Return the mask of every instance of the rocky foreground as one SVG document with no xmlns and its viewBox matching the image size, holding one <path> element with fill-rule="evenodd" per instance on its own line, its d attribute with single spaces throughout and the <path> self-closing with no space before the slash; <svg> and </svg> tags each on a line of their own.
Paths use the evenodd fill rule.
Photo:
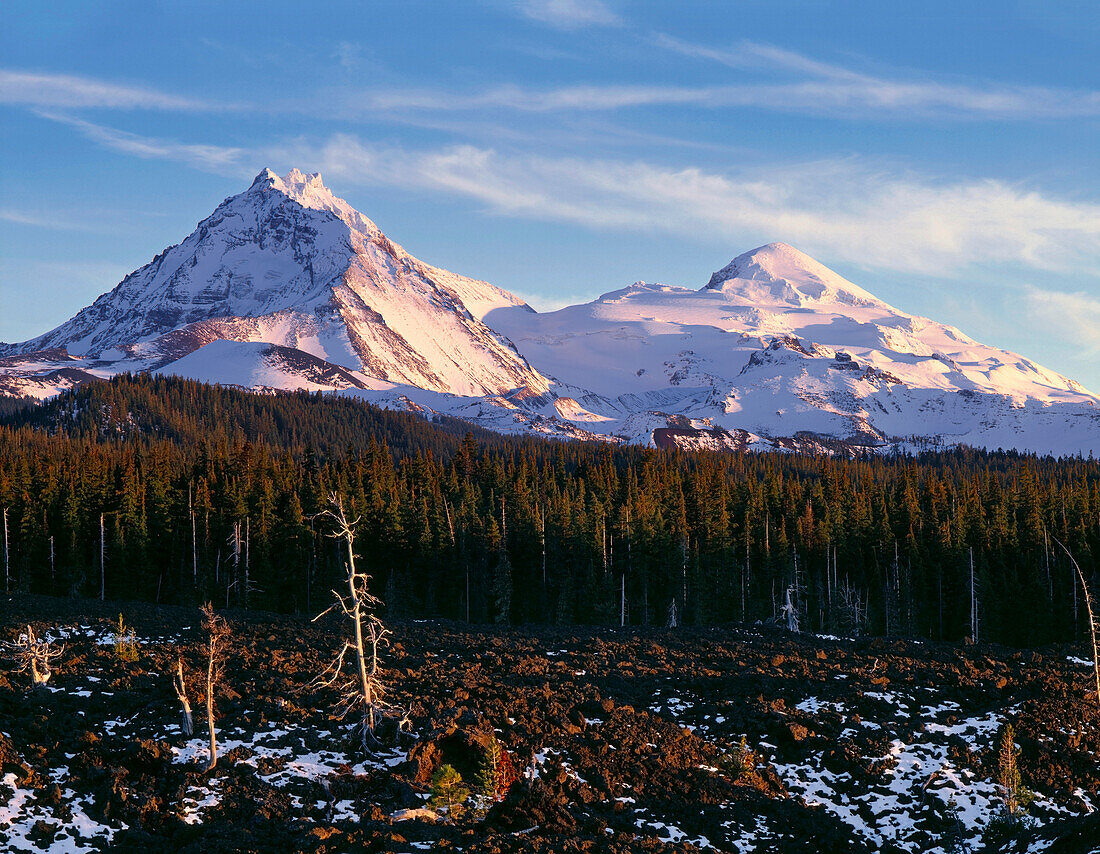
<svg viewBox="0 0 1100 854">
<path fill-rule="evenodd" d="M 0 849 L 16 851 L 506 851 L 905 851 L 1087 852 L 1100 850 L 1100 714 L 1082 648 L 1026 650 L 889 640 L 798 637 L 762 628 L 687 629 L 527 628 L 502 630 L 434 622 L 396 623 L 385 659 L 389 702 L 408 711 L 414 736 L 367 759 L 354 753 L 348 724 L 333 719 L 334 692 L 309 685 L 339 645 L 339 623 L 229 612 L 233 644 L 224 684 L 216 696 L 222 754 L 214 771 L 205 772 L 202 636 L 198 610 L 14 596 L 0 604 L 0 640 L 15 640 L 29 625 L 65 650 L 45 689 L 31 690 L 27 677 L 0 661 Z M 450 763 L 471 786 L 494 730 L 519 776 L 501 802 L 472 798 L 458 818 L 426 809 L 433 772 Z M 999 823 L 997 735 L 1005 721 L 1016 727 L 1021 780 L 1035 795 L 1027 820 L 1014 830 Z M 170 675 L 182 655 L 196 716 L 196 737 L 185 739 Z M 136 634 L 136 661 L 119 654 L 110 622 L 121 612 Z"/>
</svg>

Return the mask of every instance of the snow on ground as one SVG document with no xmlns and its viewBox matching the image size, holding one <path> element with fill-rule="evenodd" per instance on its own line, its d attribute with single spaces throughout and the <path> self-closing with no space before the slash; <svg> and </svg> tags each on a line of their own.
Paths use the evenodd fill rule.
<svg viewBox="0 0 1100 854">
<path fill-rule="evenodd" d="M 865 692 L 862 697 L 874 701 L 881 714 L 851 715 L 845 704 L 810 696 L 800 701 L 793 708 L 806 715 L 838 715 L 847 722 L 834 743 L 870 733 L 886 736 L 884 752 L 865 756 L 866 764 L 881 771 L 856 780 L 850 772 L 836 773 L 827 767 L 823 753 L 811 752 L 801 761 L 781 762 L 777 746 L 761 741 L 755 747 L 761 757 L 768 759 L 792 795 L 830 812 L 876 849 L 890 846 L 916 854 L 924 853 L 933 821 L 956 815 L 966 840 L 976 851 L 986 825 L 1002 806 L 996 785 L 953 759 L 959 749 L 974 753 L 992 747 L 1011 708 L 964 716 L 958 702 L 939 700 L 934 688 Z M 711 723 L 722 724 L 722 716 L 700 715 L 701 700 L 671 686 L 657 694 L 649 709 L 706 738 L 711 736 Z M 723 849 L 731 845 L 740 851 L 752 851 L 772 833 L 765 826 L 754 833 L 732 827 L 729 839 L 718 842 Z M 1072 813 L 1038 791 L 1029 813 L 1038 825 Z M 714 738 L 726 750 L 735 746 L 737 738 L 723 738 L 719 727 L 715 727 Z M 662 828 L 660 821 L 647 819 L 647 826 Z M 1086 811 L 1091 811 L 1091 802 L 1085 801 Z"/>
<path fill-rule="evenodd" d="M 836 774 L 824 766 L 821 755 L 810 755 L 804 762 L 772 763 L 790 791 L 802 797 L 808 805 L 820 804 L 877 848 L 889 844 L 914 852 L 922 850 L 914 839 L 921 824 L 932 816 L 955 812 L 971 844 L 977 843 L 986 824 L 1001 804 L 993 781 L 977 778 L 969 768 L 960 768 L 950 757 L 953 744 L 974 752 L 993 744 L 1003 721 L 1003 712 L 993 712 L 940 724 L 942 718 L 957 719 L 958 705 L 949 701 L 935 705 L 895 692 L 865 692 L 864 697 L 878 700 L 892 711 L 880 720 L 861 720 L 861 725 L 896 733 L 884 755 L 864 757 L 884 769 L 879 779 L 856 782 L 848 772 Z M 805 711 L 824 706 L 814 697 L 798 705 Z M 858 731 L 850 727 L 841 732 L 840 739 L 849 738 Z M 919 708 L 919 714 L 910 713 L 912 708 Z"/>
<path fill-rule="evenodd" d="M 339 774 L 365 775 L 372 770 L 389 768 L 404 761 L 406 757 L 402 750 L 379 754 L 367 761 L 350 762 L 346 752 L 321 746 L 348 743 L 350 726 L 341 731 L 320 730 L 314 726 L 278 725 L 271 721 L 268 729 L 254 732 L 238 728 L 217 731 L 219 756 L 233 752 L 235 765 L 249 765 L 257 770 L 257 777 L 276 788 L 286 789 L 297 808 L 305 805 L 302 796 L 309 782 L 326 780 Z M 219 802 L 218 778 L 212 778 L 207 786 L 192 786 L 185 801 L 184 820 L 192 823 L 201 822 L 203 811 Z M 190 739 L 181 746 L 173 746 L 174 763 L 201 765 L 207 761 L 209 754 L 207 738 L 203 736 Z M 334 815 L 355 818 L 350 801 L 334 802 Z"/>
<path fill-rule="evenodd" d="M 831 742 L 859 745 L 868 774 L 831 771 L 821 750 L 810 745 L 798 758 L 785 760 L 776 745 L 758 740 L 752 747 L 772 766 L 791 794 L 835 816 L 876 849 L 890 846 L 913 853 L 924 850 L 931 819 L 956 815 L 968 842 L 974 847 L 1000 803 L 994 781 L 978 776 L 965 760 L 966 754 L 990 748 L 1011 708 L 969 712 L 931 687 L 891 688 L 839 700 L 807 695 L 787 707 L 793 721 L 811 716 L 841 728 Z M 349 731 L 341 725 L 328 729 L 274 721 L 253 731 L 224 720 L 218 728 L 219 754 L 232 754 L 232 762 L 253 766 L 259 778 L 282 790 L 303 810 L 328 810 L 334 820 L 355 820 L 356 804 L 348 799 L 317 803 L 315 786 L 343 774 L 363 775 L 399 764 L 406 756 L 397 751 L 354 762 L 344 750 Z M 69 768 L 56 766 L 48 774 L 62 791 L 62 802 L 72 815 L 61 820 L 58 808 L 36 801 L 34 790 L 19 787 L 19 779 L 13 772 L 0 776 L 0 848 L 6 851 L 86 852 L 108 843 L 121 827 L 96 821 L 92 805 L 68 787 Z M 673 845 L 690 844 L 747 854 L 782 836 L 782 828 L 772 828 L 760 819 L 753 828 L 731 819 L 721 840 L 688 834 L 688 816 L 659 815 L 637 805 L 628 788 L 617 799 L 632 815 L 635 825 Z M 741 733 L 731 732 L 721 708 L 735 700 L 705 701 L 672 677 L 654 694 L 648 710 L 716 743 L 725 753 L 736 748 Z M 170 741 L 175 763 L 200 766 L 207 761 L 207 742 L 202 735 L 184 741 L 174 721 L 149 723 L 130 718 L 99 722 L 108 735 L 123 734 Z M 220 803 L 219 778 L 192 783 L 178 808 L 186 823 L 202 823 L 206 812 Z M 64 687 L 48 686 L 82 700 L 104 692 L 102 674 L 93 666 L 88 672 L 66 675 Z M 106 626 L 76 625 L 56 628 L 47 637 L 59 642 L 78 638 L 111 646 L 116 638 Z M 536 752 L 524 775 L 536 779 L 548 763 L 560 765 L 571 778 L 584 783 L 566 752 L 547 747 Z M 1040 793 L 1031 813 L 1040 824 L 1071 813 Z M 61 825 L 49 844 L 36 839 L 38 822 Z M 567 649 L 546 650 L 546 656 L 572 672 Z M 1095 808 L 1087 793 L 1077 792 L 1083 813 Z M 165 638 L 138 637 L 137 643 L 164 642 Z M 1091 662 L 1070 657 L 1070 663 L 1091 666 Z M 1040 840 L 1029 851 L 1043 851 Z"/>
<path fill-rule="evenodd" d="M 643 808 L 635 811 L 640 816 L 634 824 L 648 834 L 652 833 L 663 842 L 674 844 L 679 844 L 683 842 L 689 842 L 699 848 L 706 849 L 714 848 L 711 842 L 704 836 L 691 837 L 674 824 L 657 820 L 647 820 L 643 815 L 649 811 Z"/>
<path fill-rule="evenodd" d="M 19 787 L 16 773 L 7 773 L 0 781 L 0 838 L 6 852 L 27 851 L 49 854 L 77 854 L 81 852 L 101 850 L 102 843 L 109 843 L 115 833 L 115 829 L 90 817 L 88 813 L 89 798 L 77 796 L 73 790 L 64 786 L 68 769 L 60 768 L 50 775 L 52 780 L 62 788 L 62 804 L 66 805 L 71 816 L 61 820 L 51 805 L 36 803 L 34 790 Z M 45 843 L 36 838 L 40 821 L 59 828 L 51 843 Z"/>
<path fill-rule="evenodd" d="M 341 774 L 361 775 L 398 764 L 406 759 L 404 751 L 383 752 L 367 761 L 355 761 L 341 748 L 349 742 L 350 725 L 332 730 L 269 721 L 268 728 L 254 731 L 230 725 L 217 727 L 219 757 L 234 751 L 233 762 L 257 768 L 257 776 L 276 788 L 285 789 L 295 804 L 304 809 L 315 805 L 301 800 L 311 782 L 322 782 Z M 70 854 L 101 850 L 124 825 L 102 823 L 91 817 L 91 796 L 79 796 L 68 786 L 69 768 L 60 766 L 49 771 L 50 781 L 58 784 L 63 794 L 59 806 L 37 802 L 34 789 L 20 787 L 15 772 L 0 776 L 0 851 L 25 851 Z M 167 720 L 152 727 L 133 718 L 100 720 L 98 727 L 109 736 L 117 734 L 172 742 L 173 762 L 204 767 L 208 759 L 208 745 L 205 735 L 181 742 L 180 724 Z M 204 812 L 220 803 L 220 779 L 213 776 L 202 783 L 189 786 L 179 806 L 179 817 L 188 824 L 202 823 Z M 65 687 L 47 684 L 46 689 L 80 699 L 113 693 L 102 689 L 102 671 L 92 665 L 86 672 L 66 673 Z M 115 645 L 116 633 L 107 627 L 82 624 L 54 628 L 43 637 L 55 644 L 81 638 L 102 646 Z M 344 800 L 323 804 L 321 808 L 332 808 L 333 820 L 357 820 L 353 801 Z M 169 643 L 178 639 L 178 635 L 133 638 L 140 645 Z M 51 843 L 38 838 L 40 822 L 59 827 Z"/>
</svg>

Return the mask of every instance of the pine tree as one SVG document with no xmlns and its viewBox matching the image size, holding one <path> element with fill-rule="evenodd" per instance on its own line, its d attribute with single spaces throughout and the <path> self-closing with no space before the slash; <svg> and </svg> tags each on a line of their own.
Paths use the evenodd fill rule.
<svg viewBox="0 0 1100 854">
<path fill-rule="evenodd" d="M 1016 821 L 1031 801 L 1030 792 L 1023 787 L 1017 764 L 1019 751 L 1015 743 L 1015 734 L 1013 726 L 1006 722 L 1002 727 L 998 742 L 998 785 L 1005 813 L 1011 820 Z"/>
<path fill-rule="evenodd" d="M 505 750 L 495 735 L 491 735 L 481 759 L 477 777 L 477 792 L 488 801 L 501 801 L 516 779 L 515 768 L 510 756 Z"/>
<path fill-rule="evenodd" d="M 502 549 L 493 572 L 491 590 L 494 608 L 494 622 L 498 624 L 507 624 L 511 622 L 511 614 L 513 594 L 512 566 L 506 550 Z"/>
<path fill-rule="evenodd" d="M 455 768 L 449 764 L 443 764 L 433 775 L 431 783 L 431 795 L 428 806 L 438 809 L 446 809 L 449 820 L 453 821 L 459 819 L 465 810 L 465 802 L 468 798 L 470 793 L 461 776 Z"/>
</svg>

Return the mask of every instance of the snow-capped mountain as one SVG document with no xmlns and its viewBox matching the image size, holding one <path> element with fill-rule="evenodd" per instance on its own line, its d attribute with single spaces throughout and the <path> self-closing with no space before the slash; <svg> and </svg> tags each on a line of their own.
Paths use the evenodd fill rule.
<svg viewBox="0 0 1100 854">
<path fill-rule="evenodd" d="M 0 391 L 44 397 L 77 382 L 126 370 L 153 370 L 252 388 L 324 389 L 358 395 L 383 405 L 444 412 L 502 431 L 701 447 L 832 449 L 969 445 L 1071 455 L 1100 449 L 1100 399 L 1071 380 L 1009 352 L 978 343 L 957 329 L 894 308 L 792 247 L 776 242 L 736 257 L 699 289 L 640 282 L 587 303 L 540 315 L 507 291 L 424 264 L 390 241 L 375 225 L 325 188 L 319 176 L 293 171 L 282 179 L 265 169 L 246 192 L 227 199 L 180 244 L 168 249 L 60 327 L 23 344 L 0 345 Z"/>
<path fill-rule="evenodd" d="M 1009 352 L 978 343 L 957 329 L 897 310 L 792 247 L 777 242 L 737 257 L 699 290 L 641 283 L 550 314 L 524 316 L 504 310 L 489 318 L 544 373 L 558 380 L 556 407 L 561 417 L 635 439 L 656 428 L 674 428 L 678 442 L 702 429 L 744 431 L 771 444 L 812 446 L 826 436 L 853 445 L 884 445 L 900 439 L 913 446 L 934 442 L 1074 453 L 1100 447 L 1100 400 L 1075 382 Z M 730 445 L 731 440 L 717 432 L 709 441 Z"/>
<path fill-rule="evenodd" d="M 265 169 L 246 192 L 226 200 L 180 244 L 169 248 L 61 326 L 31 341 L 5 349 L 7 356 L 63 346 L 71 355 L 160 368 L 211 342 L 221 340 L 263 342 L 293 349 L 379 379 L 465 395 L 540 394 L 548 389 L 547 381 L 480 319 L 490 310 L 504 306 L 526 307 L 522 301 L 495 287 L 423 264 L 386 238 L 375 225 L 325 188 L 319 175 L 305 175 L 295 169 L 283 179 Z"/>
</svg>

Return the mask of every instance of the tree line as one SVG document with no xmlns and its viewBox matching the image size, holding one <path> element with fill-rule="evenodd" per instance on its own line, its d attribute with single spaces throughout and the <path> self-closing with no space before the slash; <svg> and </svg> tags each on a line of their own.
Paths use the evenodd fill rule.
<svg viewBox="0 0 1100 854">
<path fill-rule="evenodd" d="M 845 458 L 769 453 L 723 454 L 497 436 L 452 420 L 382 411 L 353 399 L 302 393 L 261 395 L 171 378 L 128 376 L 86 386 L 0 419 L 0 508 L 5 511 L 5 584 L 12 590 L 183 603 L 211 600 L 222 605 L 311 613 L 342 578 L 344 555 L 316 521 L 332 492 L 345 497 L 349 518 L 358 518 L 356 550 L 393 618 L 439 617 L 480 622 L 664 624 L 673 609 L 681 625 L 774 619 L 791 599 L 804 630 L 959 640 L 967 636 L 1021 646 L 1076 639 L 1088 631 L 1084 604 L 1062 541 L 1092 579 L 1100 546 L 1100 465 L 1095 461 L 961 450 L 916 456 Z"/>
</svg>

